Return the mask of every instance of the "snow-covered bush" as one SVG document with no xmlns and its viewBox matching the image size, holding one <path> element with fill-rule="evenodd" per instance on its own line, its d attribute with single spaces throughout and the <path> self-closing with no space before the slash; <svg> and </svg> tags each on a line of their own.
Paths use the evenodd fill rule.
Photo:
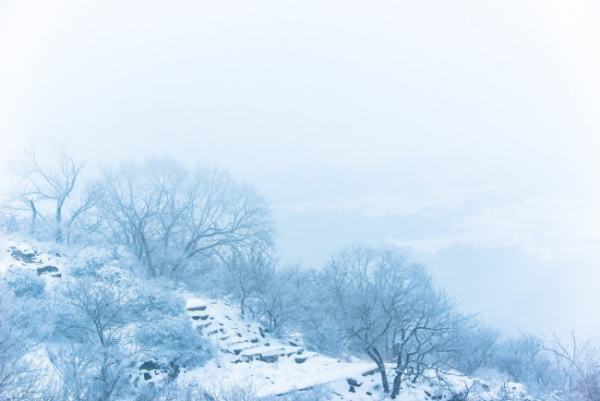
<svg viewBox="0 0 600 401">
<path fill-rule="evenodd" d="M 546 346 L 542 338 L 532 335 L 522 335 L 520 336 L 506 339 L 498 343 L 495 347 L 495 351 L 491 362 L 491 366 L 508 376 L 511 381 L 523 383 L 527 385 L 530 391 L 539 394 L 545 393 L 553 389 L 559 388 L 564 380 L 564 376 L 557 365 L 555 364 L 551 354 L 546 350 Z"/>
<path fill-rule="evenodd" d="M 69 267 L 69 271 L 70 275 L 75 277 L 90 276 L 94 276 L 98 270 L 109 265 L 119 263 L 116 259 L 116 253 L 111 249 L 106 247 L 92 246 L 87 246 L 78 250 L 70 260 Z"/>
<path fill-rule="evenodd" d="M 40 298 L 44 296 L 46 281 L 35 272 L 30 270 L 20 268 L 18 269 L 10 269 L 5 279 L 8 285 L 14 292 L 15 296 L 26 298 Z"/>
<path fill-rule="evenodd" d="M 135 312 L 137 315 L 137 319 L 148 320 L 154 319 L 158 316 L 177 316 L 185 314 L 185 300 L 175 292 L 171 291 L 151 282 L 147 281 L 139 284 L 136 289 L 138 294 L 137 302 L 135 306 Z"/>
<path fill-rule="evenodd" d="M 449 365 L 464 374 L 471 375 L 479 369 L 484 368 L 489 368 L 492 364 L 496 350 L 500 332 L 482 324 L 476 316 L 463 316 L 457 323 L 450 342 L 453 351 L 450 355 Z"/>
<path fill-rule="evenodd" d="M 29 400 L 34 401 L 40 399 L 43 393 L 41 377 L 42 372 L 40 364 L 28 360 L 27 356 L 36 343 L 36 325 L 37 319 L 31 319 L 29 315 L 30 311 L 25 308 L 15 298 L 11 289 L 5 284 L 0 281 L 0 400 Z"/>
<path fill-rule="evenodd" d="M 192 327 L 190 321 L 185 315 L 171 316 L 165 316 L 157 313 L 154 319 L 150 319 L 146 320 L 136 328 L 135 340 L 138 347 L 143 350 L 144 354 L 157 361 L 161 365 L 167 367 L 171 370 L 181 367 L 192 368 L 200 365 L 208 358 L 208 348 Z M 177 373 L 169 371 L 170 375 Z"/>
<path fill-rule="evenodd" d="M 63 392 L 77 394 L 84 393 L 89 394 L 86 399 L 118 399 L 131 391 L 130 381 L 138 372 L 138 366 L 148 360 L 157 361 L 171 377 L 177 377 L 180 367 L 196 367 L 207 359 L 208 348 L 192 327 L 186 313 L 183 300 L 174 293 L 161 288 L 158 283 L 140 278 L 119 266 L 119 259 L 113 257 L 112 252 L 81 252 L 77 259 L 77 267 L 71 270 L 76 275 L 62 277 L 60 286 L 54 291 L 53 304 L 54 335 L 55 343 L 52 349 L 52 362 L 61 373 Z M 78 379 L 74 378 L 72 372 L 77 372 Z"/>
</svg>

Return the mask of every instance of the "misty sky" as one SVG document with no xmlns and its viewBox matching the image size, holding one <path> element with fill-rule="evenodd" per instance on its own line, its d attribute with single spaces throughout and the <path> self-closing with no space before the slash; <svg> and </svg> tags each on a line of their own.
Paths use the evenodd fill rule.
<svg viewBox="0 0 600 401">
<path fill-rule="evenodd" d="M 190 164 L 217 165 L 255 186 L 269 199 L 277 222 L 278 244 L 285 260 L 317 265 L 340 246 L 360 242 L 403 245 L 412 259 L 426 264 L 466 311 L 479 312 L 486 321 L 514 331 L 563 332 L 574 329 L 582 335 L 600 337 L 600 230 L 600 137 L 600 3 L 591 0 L 425 1 L 230 0 L 218 1 L 65 1 L 0 0 L 0 159 L 7 161 L 33 136 L 63 143 L 92 165 L 155 155 L 174 156 Z M 10 166 L 3 162 L 1 176 L 5 182 Z"/>
</svg>

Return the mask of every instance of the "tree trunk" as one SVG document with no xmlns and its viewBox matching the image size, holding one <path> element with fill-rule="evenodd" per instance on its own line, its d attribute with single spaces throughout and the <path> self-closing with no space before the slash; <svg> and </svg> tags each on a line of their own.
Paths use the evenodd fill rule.
<svg viewBox="0 0 600 401">
<path fill-rule="evenodd" d="M 62 243 L 64 239 L 63 237 L 62 216 L 62 207 L 57 207 L 56 211 L 55 220 L 55 241 L 58 243 Z"/>
<path fill-rule="evenodd" d="M 401 355 L 398 355 L 397 358 L 396 374 L 394 378 L 391 396 L 392 399 L 395 399 L 398 395 L 400 391 L 401 387 L 401 384 L 403 380 L 403 371 L 402 366 Z"/>
<path fill-rule="evenodd" d="M 240 302 L 241 317 L 244 318 L 245 316 L 245 304 L 246 298 L 243 296 L 242 295 Z"/>
<path fill-rule="evenodd" d="M 393 384 L 391 396 L 392 399 L 395 399 L 398 395 L 400 391 L 402 379 L 402 373 L 400 372 L 396 372 L 396 375 L 394 379 Z"/>
<path fill-rule="evenodd" d="M 38 213 L 37 208 L 33 200 L 27 200 L 28 205 L 29 204 L 31 211 L 31 219 L 30 234 L 33 235 L 35 234 L 37 226 L 37 217 Z"/>
<path fill-rule="evenodd" d="M 367 351 L 367 353 L 376 364 L 379 373 L 381 377 L 381 381 L 384 393 L 389 393 L 389 384 L 385 367 L 382 356 L 375 347 L 370 347 Z"/>
</svg>

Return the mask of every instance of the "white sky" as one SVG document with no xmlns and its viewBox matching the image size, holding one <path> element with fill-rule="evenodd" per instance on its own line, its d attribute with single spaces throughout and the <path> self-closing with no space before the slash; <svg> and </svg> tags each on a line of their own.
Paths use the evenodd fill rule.
<svg viewBox="0 0 600 401">
<path fill-rule="evenodd" d="M 600 282 L 600 195 L 598 154 L 600 119 L 600 6 L 594 1 L 389 1 L 257 0 L 145 2 L 106 0 L 101 2 L 0 0 L 0 159 L 10 160 L 26 140 L 35 136 L 65 143 L 82 157 L 97 162 L 170 154 L 191 163 L 216 164 L 257 186 L 271 201 L 277 217 L 281 248 L 287 259 L 317 263 L 338 246 L 354 241 L 391 242 L 409 246 L 411 256 L 428 264 L 466 309 L 483 313 L 492 322 L 516 330 L 576 330 L 590 336 L 600 332 L 600 323 L 593 318 L 600 304 L 594 283 Z M 6 181 L 8 166 L 1 166 L 0 179 Z"/>
</svg>

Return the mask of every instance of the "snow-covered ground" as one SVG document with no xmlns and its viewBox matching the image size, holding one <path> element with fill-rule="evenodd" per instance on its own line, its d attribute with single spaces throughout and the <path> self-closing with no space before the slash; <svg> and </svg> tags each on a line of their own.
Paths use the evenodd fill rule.
<svg viewBox="0 0 600 401">
<path fill-rule="evenodd" d="M 0 252 L 0 274 L 5 272 L 11 268 L 22 268 L 37 271 L 38 275 L 49 274 L 55 276 L 61 275 L 60 268 L 65 264 L 66 260 L 62 254 L 58 252 L 49 252 L 46 250 L 39 250 L 38 247 L 32 247 L 29 243 L 7 240 L 2 243 L 2 252 Z"/>
<path fill-rule="evenodd" d="M 238 308 L 224 301 L 187 294 L 187 310 L 190 318 L 200 334 L 210 340 L 216 351 L 215 358 L 203 367 L 183 373 L 181 380 L 190 383 L 195 382 L 210 390 L 224 386 L 240 386 L 251 389 L 257 396 L 273 396 L 291 393 L 295 391 L 321 387 L 330 391 L 330 400 L 341 401 L 355 401 L 380 400 L 385 398 L 381 391 L 379 377 L 372 362 L 361 360 L 345 361 L 306 350 L 298 341 L 275 338 L 266 333 L 258 323 L 241 318 Z M 397 399 L 401 401 L 432 400 L 451 400 L 453 395 L 469 390 L 471 400 L 488 401 L 503 399 L 518 400 L 530 399 L 521 383 L 488 382 L 449 372 L 440 377 L 432 375 L 431 380 L 416 385 L 412 388 L 404 390 Z"/>
<path fill-rule="evenodd" d="M 373 364 L 366 362 L 346 362 L 309 351 L 293 341 L 273 338 L 263 330 L 257 323 L 245 320 L 240 317 L 239 310 L 226 302 L 193 296 L 188 296 L 187 301 L 187 308 L 194 325 L 200 333 L 211 341 L 217 351 L 216 357 L 205 366 L 183 374 L 185 380 L 190 381 L 195 380 L 208 388 L 231 385 L 240 385 L 251 386 L 253 391 L 260 396 L 276 395 L 345 380 L 352 377 L 359 377 L 373 368 Z"/>
<path fill-rule="evenodd" d="M 183 368 L 177 378 L 180 384 L 197 386 L 211 392 L 226 388 L 242 388 L 260 397 L 278 396 L 309 389 L 323 389 L 329 401 L 360 401 L 385 399 L 380 387 L 378 374 L 372 361 L 358 359 L 342 360 L 305 349 L 300 336 L 291 338 L 277 338 L 266 332 L 259 323 L 242 317 L 239 308 L 223 300 L 207 298 L 197 294 L 183 293 L 186 303 L 186 312 L 199 336 L 213 344 L 213 357 L 203 366 L 189 370 Z M 455 395 L 469 389 L 469 400 L 476 401 L 511 400 L 517 401 L 531 400 L 522 384 L 507 383 L 500 380 L 488 382 L 454 373 L 446 373 L 440 378 L 436 376 L 403 390 L 397 399 L 401 401 L 434 400 L 460 401 Z M 0 275 L 12 269 L 28 269 L 55 285 L 60 285 L 61 277 L 69 272 L 69 257 L 41 244 L 31 245 L 14 241 L 3 241 L 0 250 Z M 165 377 L 163 372 L 140 366 L 138 383 L 158 383 Z M 37 349 L 36 355 L 43 355 L 43 350 Z M 393 378 L 393 370 L 391 365 L 389 375 Z"/>
</svg>

